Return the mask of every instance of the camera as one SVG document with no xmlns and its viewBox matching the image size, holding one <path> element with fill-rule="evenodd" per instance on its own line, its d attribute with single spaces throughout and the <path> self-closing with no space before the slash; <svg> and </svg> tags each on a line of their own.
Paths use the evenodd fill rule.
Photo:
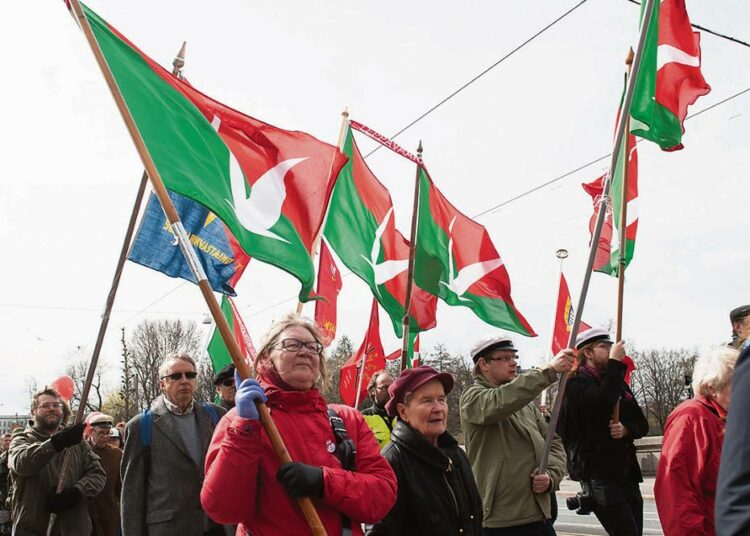
<svg viewBox="0 0 750 536">
<path fill-rule="evenodd" d="M 575 510 L 577 515 L 587 515 L 591 513 L 596 504 L 593 498 L 587 492 L 578 492 L 575 496 L 566 498 L 566 505 L 569 510 Z"/>
</svg>

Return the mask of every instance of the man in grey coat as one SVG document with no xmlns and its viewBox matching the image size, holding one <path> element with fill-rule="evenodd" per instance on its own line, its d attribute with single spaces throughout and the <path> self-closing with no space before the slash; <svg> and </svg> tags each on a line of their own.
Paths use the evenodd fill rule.
<svg viewBox="0 0 750 536">
<path fill-rule="evenodd" d="M 194 360 L 186 355 L 176 355 L 166 359 L 159 369 L 161 395 L 152 404 L 149 417 L 140 413 L 127 424 L 126 437 L 121 468 L 122 482 L 121 504 L 123 536 L 223 536 L 235 532 L 217 525 L 204 514 L 201 507 L 200 492 L 204 476 L 204 460 L 216 422 L 225 412 L 224 408 L 211 404 L 204 406 L 194 401 L 197 374 Z M 147 440 L 150 431 L 151 441 Z"/>
</svg>

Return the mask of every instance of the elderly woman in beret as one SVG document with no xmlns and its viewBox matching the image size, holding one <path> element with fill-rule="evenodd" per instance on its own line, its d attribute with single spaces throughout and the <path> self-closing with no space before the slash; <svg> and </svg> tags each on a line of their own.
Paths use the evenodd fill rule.
<svg viewBox="0 0 750 536">
<path fill-rule="evenodd" d="M 390 399 L 385 407 L 389 415 L 397 417 L 391 435 L 391 442 L 381 451 L 396 473 L 398 488 L 396 503 L 387 516 L 370 530 L 369 535 L 408 535 L 412 536 L 481 535 L 482 508 L 480 496 L 467 458 L 457 442 L 446 429 L 448 412 L 446 397 L 454 385 L 453 377 L 447 373 L 439 373 L 428 365 L 405 370 L 389 389 Z"/>
<path fill-rule="evenodd" d="M 739 351 L 732 348 L 721 347 L 713 349 L 699 357 L 695 363 L 692 380 L 695 398 L 687 400 L 676 407 L 667 419 L 664 431 L 662 447 L 654 490 L 658 512 L 665 535 L 686 536 L 711 536 L 716 534 L 714 523 L 714 508 L 723 441 L 732 387 L 732 378 Z"/>
</svg>

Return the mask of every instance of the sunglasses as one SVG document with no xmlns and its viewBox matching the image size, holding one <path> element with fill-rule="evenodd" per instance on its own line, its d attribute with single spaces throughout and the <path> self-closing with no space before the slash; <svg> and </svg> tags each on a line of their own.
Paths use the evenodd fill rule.
<svg viewBox="0 0 750 536">
<path fill-rule="evenodd" d="M 228 379 L 221 382 L 221 384 L 225 387 L 229 387 L 234 386 L 235 382 L 235 380 L 233 379 Z"/>
<path fill-rule="evenodd" d="M 161 379 L 169 379 L 175 381 L 180 380 L 184 375 L 187 379 L 192 380 L 197 377 L 197 372 L 193 371 L 188 372 L 176 372 L 162 377 Z"/>
</svg>

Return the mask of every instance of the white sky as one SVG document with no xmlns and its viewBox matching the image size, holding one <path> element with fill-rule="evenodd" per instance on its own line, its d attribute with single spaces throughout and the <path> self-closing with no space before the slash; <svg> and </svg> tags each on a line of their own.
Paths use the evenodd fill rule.
<svg viewBox="0 0 750 536">
<path fill-rule="evenodd" d="M 92 347 L 140 176 L 143 168 L 83 37 L 60 1 L 7 2 L 0 18 L 0 47 L 3 65 L 0 200 L 0 413 L 22 412 L 28 407 L 24 380 L 34 376 L 42 384 L 62 373 L 66 357 L 79 346 Z M 91 7 L 167 68 L 183 40 L 188 42 L 186 77 L 204 92 L 251 115 L 281 127 L 302 130 L 335 144 L 342 108 L 348 104 L 352 118 L 390 136 L 577 2 L 535 2 L 445 1 L 378 2 L 290 1 L 90 1 Z M 638 7 L 624 0 L 592 0 L 396 140 L 410 152 L 423 139 L 425 161 L 440 190 L 461 210 L 471 216 L 609 152 L 626 48 L 635 42 Z M 747 284 L 747 215 L 750 142 L 750 92 L 687 122 L 686 150 L 668 155 L 649 142 L 640 145 L 640 223 L 635 258 L 627 274 L 625 336 L 640 347 L 710 346 L 729 337 L 728 310 L 750 300 Z M 571 251 L 564 268 L 576 300 L 587 255 L 590 200 L 579 186 L 604 172 L 602 161 L 482 218 L 509 270 L 516 304 L 541 336 L 536 339 L 516 337 L 525 367 L 545 353 L 556 294 L 559 247 Z M 207 310 L 196 287 L 128 262 L 125 269 L 102 358 L 116 367 L 121 326 L 131 330 L 142 318 L 179 317 L 200 322 Z M 238 286 L 237 303 L 256 342 L 272 321 L 296 305 L 295 299 L 269 307 L 298 293 L 298 282 L 278 270 L 254 261 Z M 702 37 L 703 72 L 713 91 L 690 110 L 695 112 L 750 86 L 750 49 L 704 33 Z M 438 328 L 423 335 L 423 351 L 443 341 L 450 351 L 466 353 L 476 339 L 492 330 L 467 309 L 439 303 Z M 414 173 L 412 164 L 383 148 L 367 160 L 394 197 L 398 227 L 407 235 Z M 688 0 L 692 22 L 750 41 L 750 5 L 745 1 Z M 360 344 L 371 307 L 368 287 L 354 276 L 348 276 L 339 299 L 339 330 Z M 594 273 L 584 318 L 594 325 L 606 324 L 615 314 L 616 280 Z M 387 352 L 399 344 L 381 310 L 381 329 Z M 363 153 L 375 145 L 360 136 Z"/>
</svg>

